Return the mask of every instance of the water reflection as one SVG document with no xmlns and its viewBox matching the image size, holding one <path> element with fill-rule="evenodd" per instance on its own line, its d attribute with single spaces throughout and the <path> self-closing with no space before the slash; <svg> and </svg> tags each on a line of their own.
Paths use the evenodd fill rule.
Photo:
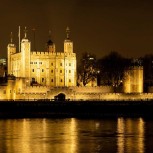
<svg viewBox="0 0 153 153">
<path fill-rule="evenodd" d="M 145 126 L 144 122 L 142 118 L 136 119 L 130 119 L 118 118 L 117 123 L 117 132 L 118 134 L 117 139 L 118 153 L 124 153 L 126 151 L 128 153 L 135 152 L 144 153 L 144 142 L 145 134 L 144 136 L 145 129 L 144 125 Z"/>
<path fill-rule="evenodd" d="M 0 152 L 11 153 L 53 153 L 80 153 L 78 152 L 104 153 L 116 152 L 119 153 L 145 153 L 146 147 L 146 142 L 148 147 L 152 148 L 152 144 L 147 142 L 146 135 L 150 138 L 153 134 L 152 128 L 149 128 L 152 130 L 148 131 L 145 129 L 152 126 L 153 122 L 146 123 L 142 118 L 134 118 L 136 119 L 129 118 L 107 119 L 81 119 L 69 118 L 67 119 L 16 119 L 0 120 Z M 150 151 L 147 149 L 147 153 Z"/>
</svg>

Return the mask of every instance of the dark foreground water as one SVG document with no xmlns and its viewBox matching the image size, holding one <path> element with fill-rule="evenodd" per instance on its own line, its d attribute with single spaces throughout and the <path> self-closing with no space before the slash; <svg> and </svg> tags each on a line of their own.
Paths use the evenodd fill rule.
<svg viewBox="0 0 153 153">
<path fill-rule="evenodd" d="M 148 120 L 141 118 L 128 118 L 106 119 L 84 119 L 69 118 L 65 119 L 0 119 L 0 153 L 100 153 L 153 153 L 153 120 Z"/>
</svg>

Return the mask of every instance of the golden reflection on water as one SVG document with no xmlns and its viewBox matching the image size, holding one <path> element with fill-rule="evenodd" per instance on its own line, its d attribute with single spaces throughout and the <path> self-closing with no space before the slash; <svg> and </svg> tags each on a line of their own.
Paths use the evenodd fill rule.
<svg viewBox="0 0 153 153">
<path fill-rule="evenodd" d="M 125 118 L 118 118 L 117 120 L 113 120 L 93 119 L 81 120 L 73 118 L 69 118 L 65 119 L 16 119 L 0 120 L 0 152 L 11 153 L 67 153 L 90 152 L 103 152 L 132 153 L 145 153 L 144 149 L 145 147 L 144 143 L 145 131 L 147 126 L 142 118 L 135 119 Z"/>
<path fill-rule="evenodd" d="M 76 134 L 77 130 L 76 119 L 72 118 L 70 122 L 70 152 L 68 147 L 67 153 L 68 152 L 75 153 L 77 150 L 77 132 Z"/>
<path fill-rule="evenodd" d="M 118 153 L 124 153 L 126 149 L 126 152 L 129 153 L 136 151 L 135 152 L 139 151 L 139 153 L 144 153 L 144 139 L 145 135 L 144 134 L 145 129 L 144 125 L 145 126 L 144 122 L 142 118 L 136 119 L 135 120 L 131 119 L 118 118 L 117 125 L 117 132 L 118 134 L 117 139 Z M 135 134 L 135 138 L 134 136 Z"/>
<path fill-rule="evenodd" d="M 55 124 L 57 123 L 46 125 L 46 119 L 43 119 L 42 123 L 40 124 L 39 122 L 35 122 L 35 125 L 31 125 L 29 124 L 29 120 L 24 119 L 22 130 L 20 131 L 22 136 L 20 150 L 23 152 L 29 153 L 35 151 L 33 152 L 40 153 L 46 153 L 51 151 L 52 152 L 59 152 L 59 151 L 67 153 L 75 153 L 76 151 L 77 142 L 76 127 L 76 120 L 72 118 L 73 119 L 68 120 L 68 124 L 64 124 L 64 125 L 60 127 L 56 127 Z M 59 139 L 61 139 L 61 145 L 59 143 L 59 148 L 55 148 L 54 145 L 55 142 L 56 144 L 56 141 L 60 141 Z M 39 134 L 34 137 L 31 135 L 34 135 L 30 132 L 34 131 Z M 53 146 L 52 148 L 45 146 L 48 146 L 47 143 L 53 143 Z M 41 142 L 34 142 L 37 141 L 43 141 Z M 60 133 L 62 135 L 57 135 Z M 43 138 L 42 139 L 42 140 L 39 139 Z M 39 146 L 37 145 L 38 143 L 39 145 Z M 57 133 L 55 132 L 58 131 Z M 41 132 L 38 132 L 39 131 Z M 47 135 L 48 134 L 50 135 Z"/>
</svg>

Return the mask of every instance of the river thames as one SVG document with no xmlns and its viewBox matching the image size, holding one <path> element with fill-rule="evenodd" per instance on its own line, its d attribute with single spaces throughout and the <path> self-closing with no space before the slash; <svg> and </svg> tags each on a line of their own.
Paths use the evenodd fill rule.
<svg viewBox="0 0 153 153">
<path fill-rule="evenodd" d="M 46 118 L 30 119 L 0 119 L 0 153 L 153 153 L 153 119 L 133 118 L 116 118 L 88 119 L 66 118 L 55 119 Z"/>
</svg>

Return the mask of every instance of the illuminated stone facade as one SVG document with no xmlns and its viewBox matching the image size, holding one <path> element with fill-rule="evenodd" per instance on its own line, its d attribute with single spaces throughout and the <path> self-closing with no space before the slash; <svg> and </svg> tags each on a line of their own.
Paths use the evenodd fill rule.
<svg viewBox="0 0 153 153">
<path fill-rule="evenodd" d="M 127 70 L 126 70 L 124 74 L 123 87 L 124 93 L 143 93 L 143 67 L 141 66 L 133 66 L 131 67 Z"/>
<path fill-rule="evenodd" d="M 8 44 L 8 74 L 13 75 L 18 78 L 25 78 L 29 85 L 33 83 L 33 84 L 50 86 L 54 87 L 61 86 L 63 87 L 76 86 L 76 53 L 73 52 L 73 43 L 70 39 L 69 36 L 69 28 L 67 28 L 66 32 L 67 36 L 64 42 L 64 52 L 56 52 L 55 47 L 55 45 L 50 39 L 47 43 L 47 51 L 39 52 L 41 51 L 31 51 L 31 43 L 28 39 L 27 37 L 26 30 L 25 31 L 25 35 L 23 39 L 21 41 L 21 52 L 16 52 L 16 45 L 12 43 L 12 39 L 10 44 Z"/>
<path fill-rule="evenodd" d="M 123 87 L 123 92 L 126 93 L 143 93 L 143 82 L 144 84 L 143 75 L 143 71 L 142 60 L 140 59 L 132 59 L 131 63 L 131 67 L 130 65 L 128 69 L 126 69 L 125 73 L 124 71 Z"/>
<path fill-rule="evenodd" d="M 0 100 L 35 100 L 44 99 L 51 100 L 55 98 L 58 94 L 64 94 L 66 99 L 75 100 L 109 100 L 113 101 L 120 100 L 140 100 L 153 99 L 153 89 L 151 89 L 151 93 L 143 93 L 143 66 L 132 66 L 125 72 L 125 76 L 123 82 L 123 92 L 119 93 L 114 93 L 114 88 L 111 86 L 98 86 L 95 84 L 87 85 L 86 87 L 82 86 L 76 86 L 76 55 L 73 51 L 73 42 L 69 38 L 69 28 L 66 31 L 67 36 L 64 42 L 64 52 L 56 52 L 55 45 L 50 39 L 47 43 L 47 50 L 42 52 L 38 51 L 31 51 L 31 42 L 28 40 L 26 32 L 24 37 L 21 41 L 21 51 L 16 51 L 16 45 L 11 41 L 8 45 L 8 72 L 9 76 L 8 78 L 8 82 L 0 86 Z"/>
</svg>

